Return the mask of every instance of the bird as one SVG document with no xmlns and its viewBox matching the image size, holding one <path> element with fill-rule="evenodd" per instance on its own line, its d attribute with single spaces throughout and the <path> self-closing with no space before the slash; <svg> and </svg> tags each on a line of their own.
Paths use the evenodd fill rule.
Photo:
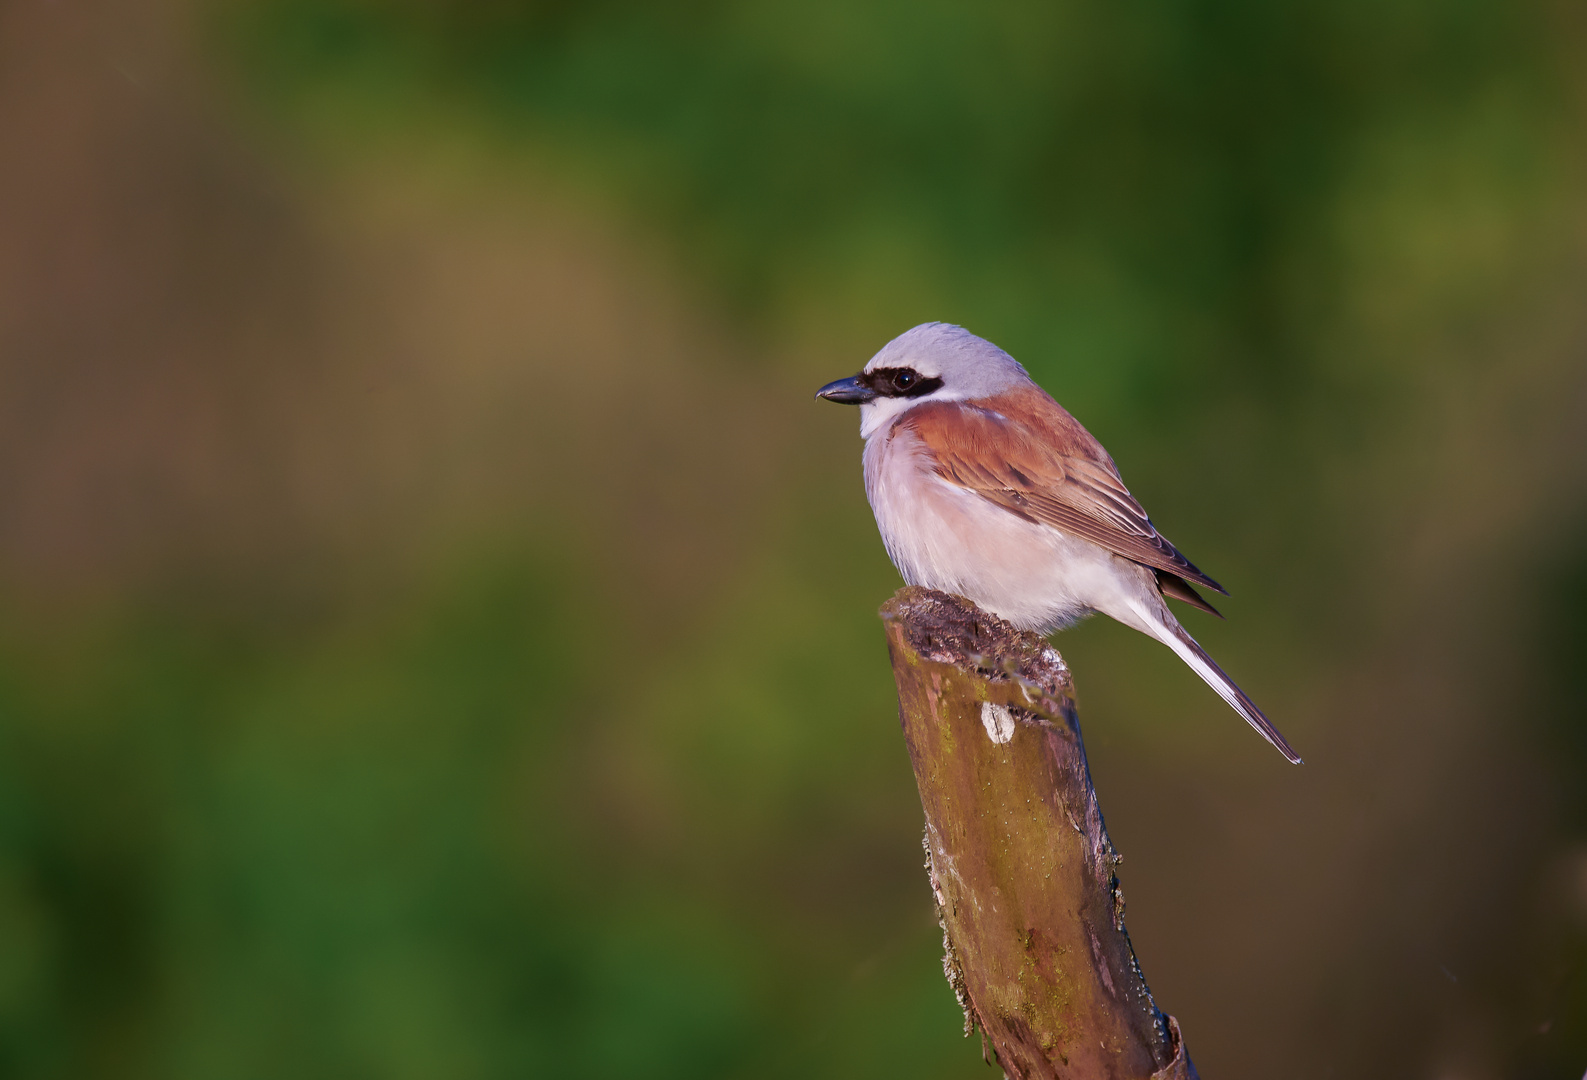
<svg viewBox="0 0 1587 1080">
<path fill-rule="evenodd" d="M 1274 725 L 1180 624 L 1165 602 L 1169 597 L 1222 618 L 1195 587 L 1228 593 L 1187 559 L 1158 531 L 1101 444 L 1003 349 L 957 325 L 933 321 L 914 327 L 888 342 L 856 375 L 821 386 L 816 399 L 860 406 L 864 487 L 887 552 L 906 583 L 962 596 L 1018 628 L 1048 635 L 1100 612 L 1165 644 L 1291 763 L 1303 761 Z"/>
</svg>

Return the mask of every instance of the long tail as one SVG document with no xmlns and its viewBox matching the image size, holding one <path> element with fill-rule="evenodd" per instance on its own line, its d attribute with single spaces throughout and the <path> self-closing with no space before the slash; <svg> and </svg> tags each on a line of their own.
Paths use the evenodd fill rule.
<svg viewBox="0 0 1587 1080">
<path fill-rule="evenodd" d="M 1260 734 L 1293 764 L 1303 764 L 1302 759 L 1261 711 L 1165 609 L 1162 614 L 1167 617 L 1154 618 L 1137 608 L 1152 628 L 1151 633 L 1165 643 Z"/>
</svg>

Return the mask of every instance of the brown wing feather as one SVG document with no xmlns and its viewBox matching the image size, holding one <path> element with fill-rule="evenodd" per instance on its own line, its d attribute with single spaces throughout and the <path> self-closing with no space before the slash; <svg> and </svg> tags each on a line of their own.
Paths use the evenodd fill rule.
<svg viewBox="0 0 1587 1080">
<path fill-rule="evenodd" d="M 1154 528 L 1145 511 L 1125 487 L 1111 459 L 1096 440 L 1060 406 L 1041 391 L 1020 390 L 970 406 L 960 402 L 926 403 L 904 414 L 894 430 L 910 429 L 931 454 L 937 474 L 1032 522 L 1040 522 L 1098 544 L 1113 553 L 1222 593 L 1222 587 L 1195 567 Z"/>
</svg>

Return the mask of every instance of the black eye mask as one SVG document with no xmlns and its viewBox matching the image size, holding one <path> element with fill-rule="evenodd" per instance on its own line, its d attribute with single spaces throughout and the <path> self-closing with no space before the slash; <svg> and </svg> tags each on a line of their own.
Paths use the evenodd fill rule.
<svg viewBox="0 0 1587 1080">
<path fill-rule="evenodd" d="M 859 375 L 859 382 L 881 397 L 913 398 L 928 395 L 943 385 L 942 378 L 922 376 L 912 368 L 879 368 Z"/>
</svg>

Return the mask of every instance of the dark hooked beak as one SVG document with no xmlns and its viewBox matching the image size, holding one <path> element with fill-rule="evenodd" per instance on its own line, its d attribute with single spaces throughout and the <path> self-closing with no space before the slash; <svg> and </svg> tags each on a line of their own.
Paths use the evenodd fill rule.
<svg viewBox="0 0 1587 1080">
<path fill-rule="evenodd" d="M 862 384 L 860 377 L 855 376 L 834 381 L 822 387 L 815 395 L 818 399 L 824 399 L 843 404 L 863 404 L 875 400 L 879 394 Z"/>
</svg>

